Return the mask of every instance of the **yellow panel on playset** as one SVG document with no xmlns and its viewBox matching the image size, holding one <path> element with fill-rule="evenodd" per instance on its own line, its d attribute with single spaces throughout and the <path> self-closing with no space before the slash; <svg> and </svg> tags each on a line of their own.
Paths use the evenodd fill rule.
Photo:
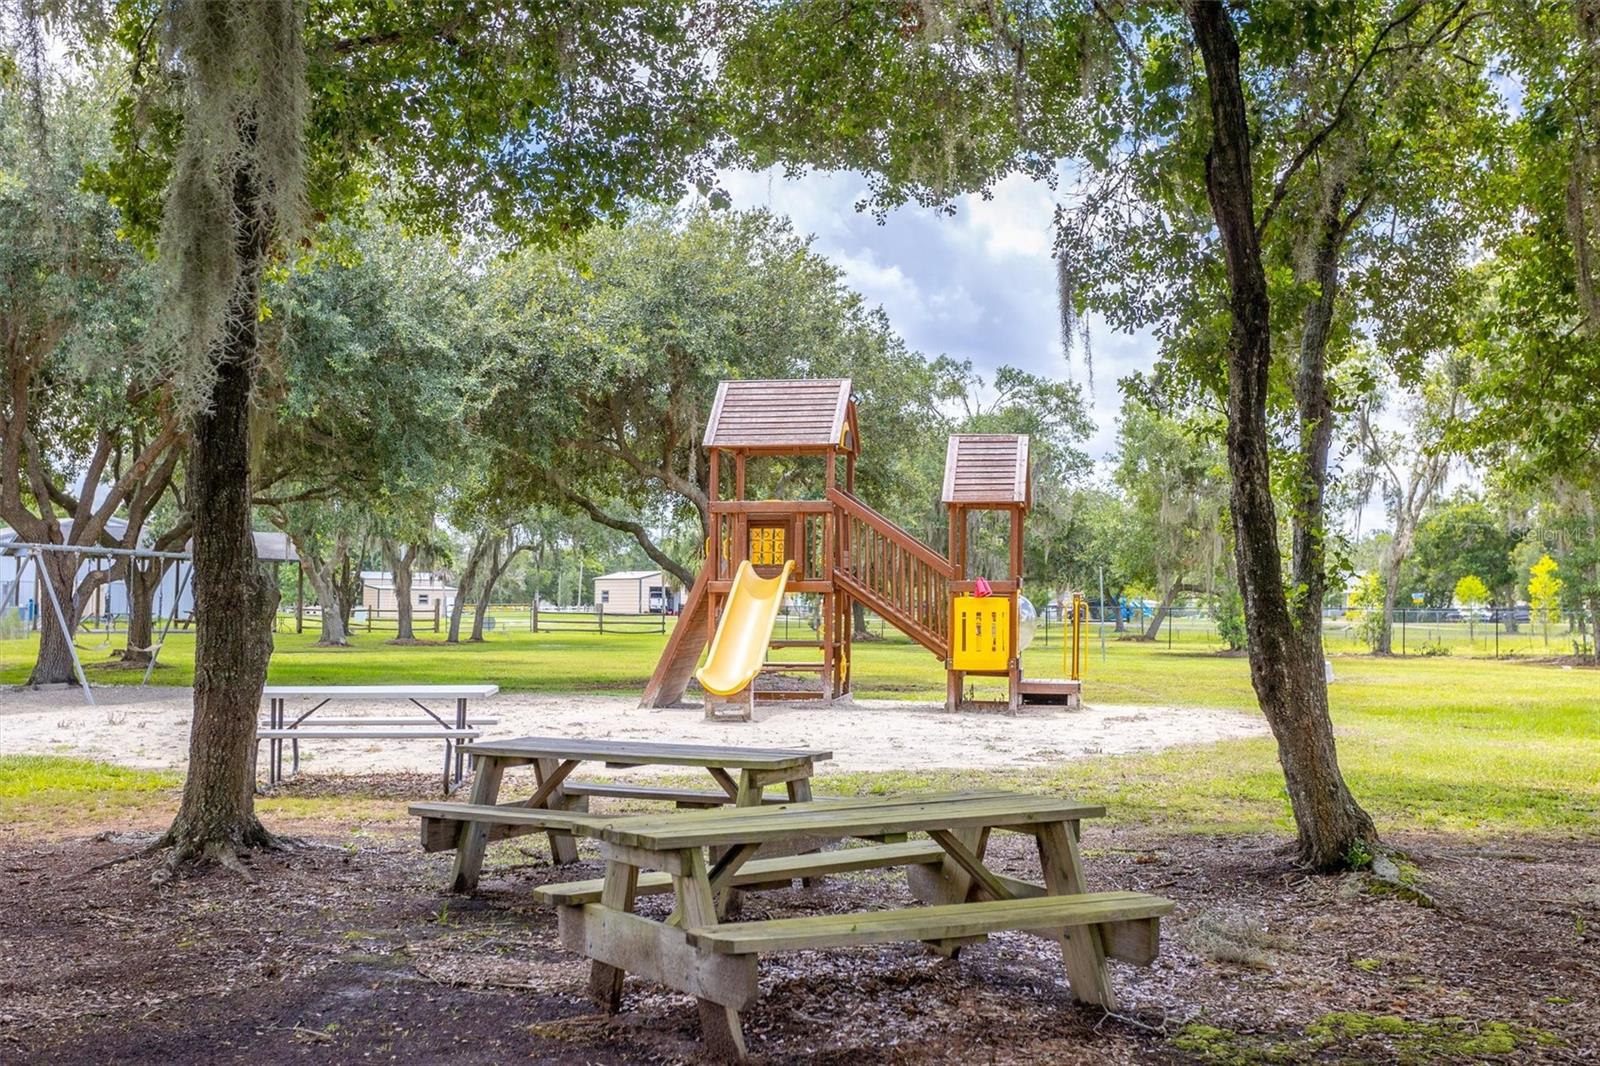
<svg viewBox="0 0 1600 1066">
<path fill-rule="evenodd" d="M 1011 657 L 1010 640 L 1011 600 L 1004 596 L 958 596 L 953 598 L 951 634 L 951 666 L 959 671 L 1007 671 Z"/>
<path fill-rule="evenodd" d="M 787 560 L 786 549 L 786 529 L 781 526 L 761 526 L 750 528 L 750 560 L 753 566 L 781 566 Z"/>
</svg>

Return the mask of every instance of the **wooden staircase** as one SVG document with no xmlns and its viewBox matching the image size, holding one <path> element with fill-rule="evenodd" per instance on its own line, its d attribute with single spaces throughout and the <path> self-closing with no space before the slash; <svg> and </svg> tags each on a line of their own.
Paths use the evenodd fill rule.
<svg viewBox="0 0 1600 1066">
<path fill-rule="evenodd" d="M 950 619 L 948 585 L 955 572 L 947 559 L 846 491 L 834 487 L 827 492 L 839 515 L 840 562 L 832 577 L 839 586 L 942 660 L 948 658 Z"/>
</svg>

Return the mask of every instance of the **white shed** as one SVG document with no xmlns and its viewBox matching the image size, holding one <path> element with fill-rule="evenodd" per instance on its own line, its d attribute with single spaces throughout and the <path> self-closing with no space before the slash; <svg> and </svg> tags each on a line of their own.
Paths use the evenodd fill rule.
<svg viewBox="0 0 1600 1066">
<path fill-rule="evenodd" d="M 594 578 L 594 601 L 598 608 L 609 614 L 674 613 L 678 608 L 678 594 L 672 580 L 660 570 L 618 571 Z"/>
</svg>

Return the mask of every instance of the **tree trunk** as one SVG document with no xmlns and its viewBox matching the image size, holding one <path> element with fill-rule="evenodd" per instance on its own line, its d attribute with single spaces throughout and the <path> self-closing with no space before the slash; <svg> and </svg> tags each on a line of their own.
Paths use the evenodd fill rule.
<svg viewBox="0 0 1600 1066">
<path fill-rule="evenodd" d="M 320 620 L 319 646 L 349 646 L 348 611 L 337 573 L 348 553 L 348 544 L 343 536 L 336 537 L 333 555 L 329 558 L 323 558 L 313 539 L 313 531 L 307 527 L 292 527 L 280 519 L 278 523 L 293 544 L 300 559 L 301 571 L 309 581 L 318 601 Z"/>
<path fill-rule="evenodd" d="M 1185 0 L 1185 11 L 1205 61 L 1213 130 L 1206 162 L 1207 190 L 1226 260 L 1232 320 L 1228 350 L 1227 440 L 1236 562 L 1244 601 L 1252 684 L 1275 737 L 1297 826 L 1301 861 L 1318 870 L 1343 869 L 1359 861 L 1362 847 L 1376 841 L 1375 826 L 1349 792 L 1340 772 L 1327 700 L 1319 634 L 1302 637 L 1286 597 L 1271 486 L 1267 410 L 1271 348 L 1270 305 L 1255 220 L 1247 109 L 1241 83 L 1238 46 L 1230 16 L 1224 4 Z M 1321 597 L 1317 594 L 1301 608 L 1320 619 Z"/>
<path fill-rule="evenodd" d="M 381 542 L 381 549 L 391 571 L 396 599 L 397 623 L 396 641 L 414 641 L 412 598 L 412 562 L 416 553 L 414 547 L 408 551 L 406 547 L 386 539 Z"/>
<path fill-rule="evenodd" d="M 163 841 L 172 845 L 171 865 L 193 860 L 235 863 L 234 848 L 270 845 L 272 840 L 253 810 L 257 718 L 273 644 L 272 621 L 280 593 L 257 559 L 252 534 L 252 492 L 249 450 L 253 369 L 256 365 L 261 275 L 269 235 L 250 167 L 240 165 L 233 180 L 233 205 L 245 223 L 236 227 L 240 273 L 230 300 L 224 334 L 209 356 L 216 370 L 208 408 L 195 417 L 188 480 L 193 516 L 193 573 L 196 627 L 193 721 L 182 804 Z"/>
<path fill-rule="evenodd" d="M 1161 601 L 1149 624 L 1139 639 L 1147 642 L 1157 640 L 1160 629 L 1169 612 L 1182 583 L 1181 576 L 1173 579 L 1168 585 Z"/>
<path fill-rule="evenodd" d="M 446 643 L 460 643 L 460 627 L 467 597 L 471 594 L 483 556 L 490 542 L 490 538 L 486 535 L 473 543 L 469 553 L 467 563 L 462 573 L 456 597 L 452 605 Z"/>
<path fill-rule="evenodd" d="M 321 567 L 313 565 L 306 568 L 306 572 L 319 601 L 321 629 L 317 644 L 321 646 L 349 646 L 349 629 L 346 619 L 348 611 L 340 593 L 338 581 L 322 571 Z"/>
<path fill-rule="evenodd" d="M 484 638 L 484 622 L 489 608 L 493 590 L 513 559 L 526 546 L 514 546 L 508 537 L 505 555 L 501 556 L 501 545 L 497 539 L 488 561 L 488 568 L 482 582 L 482 589 L 476 604 L 471 640 L 480 643 Z"/>
<path fill-rule="evenodd" d="M 1597 575 L 1596 590 L 1589 598 L 1590 630 L 1589 635 L 1589 648 L 1591 659 L 1594 665 L 1600 666 L 1600 575 Z"/>
<path fill-rule="evenodd" d="M 475 599 L 473 622 L 469 642 L 482 642 L 484 638 L 484 626 L 488 611 L 492 589 L 500 570 L 500 545 L 497 537 L 486 561 L 487 565 L 481 582 L 481 586 Z"/>
<path fill-rule="evenodd" d="M 852 640 L 867 640 L 874 639 L 868 628 L 865 603 L 852 599 L 852 613 L 853 629 Z"/>
<path fill-rule="evenodd" d="M 124 663 L 144 665 L 151 660 L 154 641 L 154 595 L 168 569 L 166 560 L 159 559 L 139 560 L 130 559 L 125 575 L 124 582 L 128 597 L 128 630 L 125 646 L 119 657 Z"/>
<path fill-rule="evenodd" d="M 40 568 L 35 597 L 39 620 L 40 642 L 36 660 L 28 680 L 27 685 L 47 685 L 77 682 L 70 646 L 80 618 L 75 586 L 75 579 L 79 557 L 63 552 L 40 552 L 44 564 Z M 49 582 L 64 615 L 67 628 L 63 630 L 44 582 Z"/>
<path fill-rule="evenodd" d="M 341 534 L 336 540 L 336 551 L 338 558 L 342 560 L 342 565 L 334 568 L 334 580 L 337 591 L 336 600 L 339 607 L 340 619 L 346 632 L 350 630 L 354 607 L 362 589 L 359 573 L 353 566 L 347 538 Z"/>
</svg>

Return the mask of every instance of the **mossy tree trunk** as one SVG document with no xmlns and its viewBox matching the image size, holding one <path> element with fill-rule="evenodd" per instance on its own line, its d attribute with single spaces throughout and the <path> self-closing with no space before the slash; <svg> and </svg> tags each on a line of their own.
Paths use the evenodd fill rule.
<svg viewBox="0 0 1600 1066">
<path fill-rule="evenodd" d="M 240 272 L 229 302 L 227 324 L 211 355 L 216 371 L 208 408 L 195 416 L 187 485 L 194 515 L 193 572 L 196 625 L 194 707 L 187 772 L 180 809 L 162 842 L 172 845 L 171 866 L 190 861 L 236 863 L 235 849 L 272 845 L 273 839 L 254 814 L 256 723 L 273 642 L 271 625 L 279 597 L 277 585 L 257 561 L 252 533 L 252 485 L 249 451 L 253 373 L 257 357 L 260 279 L 267 252 L 267 230 L 249 167 L 239 167 L 233 182 L 233 207 L 245 221 L 237 238 Z"/>
<path fill-rule="evenodd" d="M 476 601 L 471 641 L 483 641 L 484 629 L 494 588 L 516 555 L 527 546 L 514 544 L 515 531 L 504 535 L 504 542 L 497 536 L 487 560 L 481 583 L 481 589 Z"/>
</svg>

